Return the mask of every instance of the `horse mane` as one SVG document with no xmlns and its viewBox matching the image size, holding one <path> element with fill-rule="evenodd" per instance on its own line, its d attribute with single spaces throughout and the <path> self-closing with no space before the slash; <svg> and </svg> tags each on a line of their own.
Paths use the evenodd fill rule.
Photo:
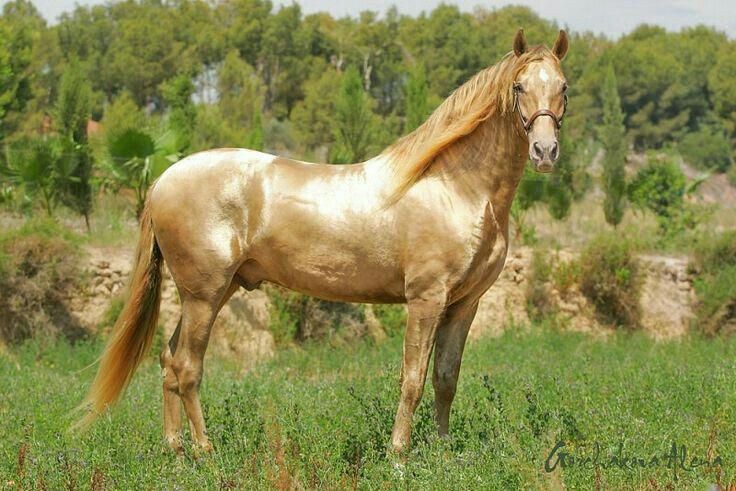
<svg viewBox="0 0 736 491">
<path fill-rule="evenodd" d="M 393 166 L 395 186 L 389 198 L 389 203 L 393 203 L 403 196 L 429 169 L 437 157 L 452 145 L 473 132 L 481 123 L 498 114 L 504 115 L 513 111 L 513 84 L 520 72 L 530 63 L 553 55 L 549 49 L 541 45 L 532 48 L 521 56 L 517 56 L 512 52 L 505 55 L 498 63 L 480 71 L 457 89 L 434 111 L 424 123 L 411 133 L 401 138 L 382 152 L 381 156 L 387 157 Z"/>
</svg>

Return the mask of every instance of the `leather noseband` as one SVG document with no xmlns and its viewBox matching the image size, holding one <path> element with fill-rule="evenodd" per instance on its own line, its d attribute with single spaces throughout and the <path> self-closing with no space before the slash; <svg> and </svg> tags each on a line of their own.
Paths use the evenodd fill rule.
<svg viewBox="0 0 736 491">
<path fill-rule="evenodd" d="M 568 98 L 566 93 L 564 96 L 563 102 L 564 100 L 563 114 L 558 117 L 554 112 L 549 109 L 541 109 L 533 113 L 529 118 L 525 118 L 521 111 L 519 99 L 519 91 L 514 87 L 515 100 L 514 104 L 521 121 L 523 128 L 527 134 L 530 130 L 532 125 L 537 118 L 541 116 L 548 116 L 553 119 L 553 121 L 557 129 L 561 128 L 564 116 L 567 109 Z"/>
</svg>

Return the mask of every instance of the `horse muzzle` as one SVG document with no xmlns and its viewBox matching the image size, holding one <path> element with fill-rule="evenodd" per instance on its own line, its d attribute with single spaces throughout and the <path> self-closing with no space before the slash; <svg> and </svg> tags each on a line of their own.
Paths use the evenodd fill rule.
<svg viewBox="0 0 736 491">
<path fill-rule="evenodd" d="M 553 172 L 555 162 L 559 159 L 559 146 L 557 140 L 554 140 L 545 141 L 539 140 L 535 141 L 530 145 L 529 154 L 530 159 L 533 163 L 536 172 L 545 173 Z"/>
</svg>

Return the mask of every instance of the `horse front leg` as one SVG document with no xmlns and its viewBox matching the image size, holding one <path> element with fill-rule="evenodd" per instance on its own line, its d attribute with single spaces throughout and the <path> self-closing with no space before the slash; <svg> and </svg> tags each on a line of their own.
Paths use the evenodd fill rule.
<svg viewBox="0 0 736 491">
<path fill-rule="evenodd" d="M 462 304 L 452 308 L 448 313 L 443 323 L 439 326 L 436 340 L 433 376 L 433 384 L 435 392 L 435 416 L 439 435 L 443 437 L 449 434 L 449 419 L 451 406 L 455 396 L 463 352 L 469 330 L 476 313 L 478 305 L 477 301 L 471 304 Z"/>
<path fill-rule="evenodd" d="M 435 340 L 435 335 L 444 315 L 445 305 L 444 297 L 434 299 L 426 296 L 421 299 L 408 302 L 408 316 L 406 332 L 404 342 L 401 378 L 401 393 L 392 434 L 392 447 L 395 452 L 400 453 L 409 448 L 413 416 L 422 395 L 427 373 L 429 361 Z"/>
</svg>

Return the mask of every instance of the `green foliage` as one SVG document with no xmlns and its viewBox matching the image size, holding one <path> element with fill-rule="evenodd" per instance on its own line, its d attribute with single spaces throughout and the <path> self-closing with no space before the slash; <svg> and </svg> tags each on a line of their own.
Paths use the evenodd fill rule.
<svg viewBox="0 0 736 491">
<path fill-rule="evenodd" d="M 736 44 L 733 40 L 722 44 L 717 52 L 715 60 L 708 73 L 708 88 L 712 98 L 714 108 L 726 125 L 732 136 L 736 135 L 736 84 L 733 83 L 736 78 Z"/>
<path fill-rule="evenodd" d="M 620 235 L 607 235 L 599 237 L 590 242 L 581 255 L 579 274 L 581 291 L 591 301 L 601 319 L 614 325 L 631 329 L 639 327 L 641 313 L 639 304 L 643 282 L 641 267 L 635 257 L 632 243 Z"/>
<path fill-rule="evenodd" d="M 390 336 L 400 336 L 403 332 L 406 323 L 407 315 L 406 307 L 404 305 L 376 304 L 373 308 L 375 314 L 385 331 Z"/>
<path fill-rule="evenodd" d="M 65 489 L 69 483 L 104 483 L 105 488 L 188 489 L 358 488 L 479 489 L 591 489 L 599 485 L 614 489 L 666 488 L 703 489 L 715 482 L 734 482 L 736 471 L 728 456 L 736 453 L 736 412 L 731 401 L 736 397 L 732 377 L 736 337 L 709 340 L 696 337 L 688 342 L 657 342 L 640 333 L 616 333 L 605 339 L 535 327 L 524 333 L 512 331 L 491 339 L 482 339 L 467 346 L 450 423 L 451 439 L 439 439 L 433 434 L 433 386 L 428 382 L 416 415 L 411 454 L 399 466 L 386 452 L 398 397 L 401 338 L 376 346 L 369 342 L 336 347 L 315 344 L 284 351 L 244 375 L 229 360 L 209 357 L 200 397 L 215 455 L 197 459 L 186 435 L 186 453 L 180 458 L 166 452 L 161 437 L 161 372 L 154 354 L 141 366 L 121 402 L 83 435 L 68 434 L 69 410 L 80 401 L 95 372 L 83 369 L 98 357 L 103 343 L 28 343 L 14 350 L 0 364 L 0 379 L 7 388 L 0 411 L 0 475 L 20 489 Z M 674 470 L 666 465 L 634 469 L 608 465 L 611 456 L 647 459 L 669 453 L 673 441 L 687 449 L 687 460 L 721 457 L 722 465 L 703 465 Z M 542 466 L 559 440 L 566 442 L 565 450 L 582 461 L 600 451 L 599 467 L 570 466 L 547 473 Z"/>
<path fill-rule="evenodd" d="M 295 341 L 299 330 L 299 317 L 302 312 L 302 304 L 307 301 L 308 297 L 295 292 L 274 287 L 269 287 L 266 291 L 270 299 L 269 322 L 269 329 L 272 334 L 277 345 L 281 346 L 286 345 Z"/>
<path fill-rule="evenodd" d="M 527 303 L 526 309 L 530 317 L 533 321 L 539 321 L 556 313 L 556 306 L 550 297 L 549 283 L 552 271 L 552 267 L 549 258 L 549 251 L 535 248 L 533 252 L 531 267 L 531 273 L 528 279 L 525 298 Z"/>
<path fill-rule="evenodd" d="M 729 334 L 736 331 L 736 232 L 730 231 L 721 234 L 702 237 L 695 249 L 695 253 L 689 269 L 695 274 L 694 288 L 698 297 L 696 329 L 707 335 L 714 335 L 720 333 Z"/>
<path fill-rule="evenodd" d="M 343 344 L 348 341 L 354 342 L 367 334 L 364 309 L 361 305 L 321 300 L 268 284 L 266 291 L 271 301 L 270 322 L 269 328 L 273 334 L 277 344 L 283 346 L 296 342 L 317 341 L 327 341 L 338 344 Z"/>
<path fill-rule="evenodd" d="M 613 67 L 609 66 L 607 70 L 601 98 L 603 102 L 603 121 L 598 131 L 605 153 L 603 164 L 603 173 L 602 186 L 605 194 L 604 207 L 604 213 L 606 221 L 615 227 L 621 222 L 624 212 L 626 187 L 625 178 L 626 137 L 625 139 L 624 115 L 622 111 L 617 86 L 616 76 Z"/>
<path fill-rule="evenodd" d="M 305 82 L 304 87 L 305 96 L 303 100 L 297 103 L 292 113 L 291 118 L 303 144 L 309 149 L 314 149 L 322 145 L 330 146 L 335 142 L 335 136 L 333 132 L 336 97 L 340 90 L 340 84 L 341 80 L 339 72 L 325 64 L 319 64 L 316 73 Z"/>
<path fill-rule="evenodd" d="M 336 142 L 340 151 L 335 163 L 342 163 L 362 161 L 367 157 L 367 153 L 372 140 L 374 129 L 374 115 L 372 111 L 372 102 L 369 96 L 365 93 L 360 75 L 357 68 L 350 66 L 343 75 L 337 99 L 335 103 L 335 119 L 334 124 Z"/>
<path fill-rule="evenodd" d="M 261 112 L 260 108 L 255 104 L 253 104 L 253 115 L 251 121 L 251 128 L 246 138 L 245 143 L 247 148 L 255 150 L 262 151 L 264 147 L 264 135 Z"/>
<path fill-rule="evenodd" d="M 59 126 L 59 135 L 63 145 L 63 151 L 60 157 L 60 164 L 65 167 L 63 175 L 69 177 L 63 181 L 56 184 L 61 187 L 58 191 L 61 201 L 67 206 L 84 217 L 89 231 L 89 218 L 92 208 L 92 157 L 87 136 L 87 124 L 90 116 L 91 94 L 91 88 L 84 78 L 77 64 L 71 63 L 64 72 L 61 79 L 58 98 L 56 104 L 55 116 Z"/>
<path fill-rule="evenodd" d="M 560 156 L 555 165 L 554 171 L 547 182 L 545 190 L 546 200 L 550 214 L 555 220 L 564 220 L 569 214 L 570 210 L 575 194 L 575 174 L 577 170 L 574 162 L 575 156 L 575 143 L 569 138 L 562 138 L 559 140 L 560 150 Z"/>
<path fill-rule="evenodd" d="M 109 138 L 114 138 L 117 134 L 125 132 L 129 130 L 142 130 L 148 127 L 146 116 L 139 106 L 136 103 L 132 95 L 128 91 L 123 91 L 112 101 L 106 110 L 102 122 L 105 129 L 105 135 Z"/>
<path fill-rule="evenodd" d="M 180 158 L 178 146 L 179 140 L 176 133 L 170 130 L 166 131 L 156 138 L 147 132 L 134 129 L 128 129 L 122 132 L 116 132 L 107 136 L 107 157 L 102 163 L 105 171 L 108 184 L 116 188 L 124 187 L 133 189 L 136 197 L 136 215 L 139 216 L 143 209 L 148 190 L 153 181 L 165 171 L 169 166 Z"/>
<path fill-rule="evenodd" d="M 178 150 L 183 150 L 189 147 L 196 119 L 196 109 L 192 101 L 192 95 L 194 90 L 194 86 L 190 75 L 182 73 L 167 81 L 162 84 L 161 89 L 164 100 L 169 109 L 168 126 L 177 136 L 177 141 L 176 146 Z"/>
<path fill-rule="evenodd" d="M 62 138 L 49 138 L 44 140 L 33 138 L 20 138 L 5 147 L 5 164 L 0 168 L 0 172 L 18 192 L 17 198 L 21 200 L 20 206 L 32 210 L 34 203 L 39 200 L 48 216 L 52 216 L 56 208 L 65 198 L 64 193 L 69 189 L 75 178 L 74 173 L 77 169 L 78 162 L 68 156 L 76 149 L 70 147 L 69 141 Z"/>
<path fill-rule="evenodd" d="M 686 179 L 679 166 L 673 159 L 665 154 L 660 156 L 650 155 L 647 164 L 639 170 L 628 186 L 627 193 L 630 202 L 639 209 L 646 209 L 651 211 L 656 215 L 661 230 L 666 236 L 697 225 L 698 217 L 695 207 L 684 202 L 684 197 L 687 191 Z"/>
<path fill-rule="evenodd" d="M 542 202 L 545 197 L 545 191 L 546 181 L 544 177 L 530 169 L 529 165 L 525 165 L 522 178 L 519 184 L 510 212 L 511 219 L 515 226 L 517 236 L 522 237 L 522 242 L 526 245 L 533 245 L 536 241 L 536 236 L 534 228 L 526 223 L 526 215 L 529 209 L 537 203 Z"/>
<path fill-rule="evenodd" d="M 7 27 L 4 22 L 0 21 L 0 121 L 2 121 L 5 114 L 6 107 L 12 102 L 14 93 L 13 80 L 13 73 L 11 63 L 11 55 L 9 47 L 10 41 L 10 34 Z M 0 140 L 2 136 L 0 133 Z"/>
<path fill-rule="evenodd" d="M 406 118 L 404 132 L 408 133 L 414 130 L 424 122 L 430 113 L 428 94 L 428 84 L 426 74 L 426 70 L 423 64 L 418 64 L 410 70 L 406 86 L 406 109 L 405 107 Z"/>
<path fill-rule="evenodd" d="M 701 169 L 725 172 L 731 167 L 733 161 L 732 156 L 732 148 L 724 126 L 717 118 L 713 117 L 700 125 L 696 131 L 686 134 L 679 143 L 677 147 L 685 160 L 689 163 Z"/>
</svg>

